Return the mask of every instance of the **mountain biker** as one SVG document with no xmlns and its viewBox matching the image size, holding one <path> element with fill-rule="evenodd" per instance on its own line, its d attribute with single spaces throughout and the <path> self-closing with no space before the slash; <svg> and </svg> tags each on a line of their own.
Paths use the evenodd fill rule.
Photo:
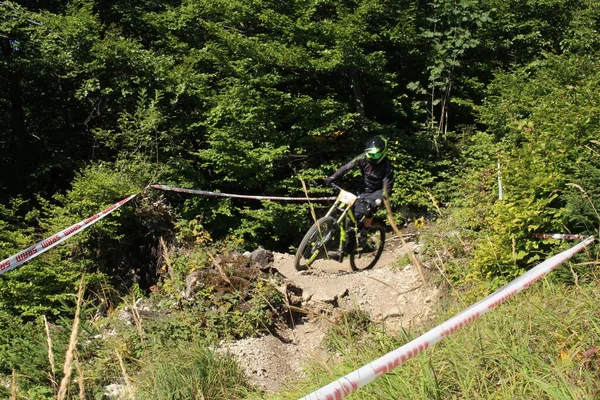
<svg viewBox="0 0 600 400">
<path fill-rule="evenodd" d="M 371 225 L 374 214 L 384 195 L 390 196 L 392 190 L 394 175 L 394 171 L 392 163 L 386 155 L 387 149 L 387 141 L 384 137 L 376 136 L 367 140 L 364 152 L 359 155 L 341 167 L 333 174 L 329 177 L 323 179 L 327 185 L 342 177 L 350 170 L 357 166 L 361 169 L 362 177 L 361 188 L 359 192 L 359 200 L 355 204 L 355 215 L 358 221 L 362 219 L 362 224 L 359 236 L 359 247 L 365 247 L 367 231 Z"/>
</svg>

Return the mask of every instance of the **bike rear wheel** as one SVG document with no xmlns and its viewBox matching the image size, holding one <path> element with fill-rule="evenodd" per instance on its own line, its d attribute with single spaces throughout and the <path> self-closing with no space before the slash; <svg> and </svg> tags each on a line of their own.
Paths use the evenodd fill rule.
<svg viewBox="0 0 600 400">
<path fill-rule="evenodd" d="M 354 244 L 353 249 L 350 253 L 350 261 L 351 267 L 354 271 L 365 270 L 372 268 L 380 258 L 384 248 L 385 240 L 385 228 L 381 223 L 374 222 L 367 230 L 367 235 L 366 246 L 358 248 L 356 243 Z"/>
<path fill-rule="evenodd" d="M 306 270 L 317 259 L 327 257 L 327 243 L 334 235 L 338 228 L 336 220 L 331 217 L 322 217 L 306 233 L 301 242 L 296 253 L 295 262 L 295 268 L 299 271 Z"/>
</svg>

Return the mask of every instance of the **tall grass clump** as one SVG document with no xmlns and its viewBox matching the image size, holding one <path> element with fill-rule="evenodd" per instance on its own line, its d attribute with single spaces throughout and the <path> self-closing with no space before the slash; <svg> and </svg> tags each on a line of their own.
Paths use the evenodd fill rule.
<svg viewBox="0 0 600 400">
<path fill-rule="evenodd" d="M 188 344 L 153 355 L 153 358 L 144 360 L 142 368 L 137 375 L 138 379 L 136 394 L 136 398 L 143 399 L 163 400 L 184 399 L 196 400 L 205 399 L 230 399 L 243 398 L 243 394 L 252 389 L 234 358 L 226 355 L 216 353 L 211 350 L 196 344 Z"/>
<path fill-rule="evenodd" d="M 371 324 L 371 320 L 369 314 L 365 311 L 356 308 L 344 313 L 332 324 L 323 340 L 324 347 L 333 352 L 337 352 L 342 354 L 347 353 L 349 343 L 353 344 L 368 332 L 368 329 Z"/>
<path fill-rule="evenodd" d="M 540 283 L 486 314 L 473 323 L 438 343 L 420 355 L 352 394 L 347 398 L 374 399 L 511 399 L 524 398 L 547 399 L 591 399 L 600 396 L 600 315 L 597 311 L 597 300 L 600 294 L 600 288 L 596 285 L 569 287 L 548 280 Z M 423 333 L 416 332 L 396 337 L 382 334 L 366 345 L 364 341 L 354 349 L 360 353 L 333 365 L 311 365 L 308 369 L 308 377 L 273 398 L 282 399 L 299 398 L 325 385 L 399 347 Z M 438 324 L 451 317 L 446 315 L 440 317 Z"/>
</svg>

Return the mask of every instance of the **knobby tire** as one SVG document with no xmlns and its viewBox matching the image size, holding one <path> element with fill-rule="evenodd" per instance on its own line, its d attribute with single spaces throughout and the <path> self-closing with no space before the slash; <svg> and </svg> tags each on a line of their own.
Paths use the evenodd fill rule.
<svg viewBox="0 0 600 400">
<path fill-rule="evenodd" d="M 368 248 L 361 248 L 357 247 L 357 244 L 354 244 L 353 249 L 350 253 L 350 262 L 352 270 L 357 271 L 371 269 L 378 261 L 383 251 L 385 242 L 385 227 L 381 224 L 377 222 L 373 222 L 371 226 L 368 228 L 367 239 Z"/>
<path fill-rule="evenodd" d="M 299 271 L 305 270 L 317 259 L 326 255 L 327 252 L 326 245 L 335 232 L 338 228 L 336 220 L 331 217 L 322 217 L 316 223 L 312 225 L 303 238 L 296 253 L 295 262 L 295 268 Z"/>
</svg>

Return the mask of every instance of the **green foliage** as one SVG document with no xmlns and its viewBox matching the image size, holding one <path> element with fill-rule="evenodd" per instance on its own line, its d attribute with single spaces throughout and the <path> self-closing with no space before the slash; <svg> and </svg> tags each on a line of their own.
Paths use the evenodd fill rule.
<svg viewBox="0 0 600 400">
<path fill-rule="evenodd" d="M 303 227 L 305 230 L 311 221 L 308 204 L 300 206 L 291 204 L 285 204 L 274 202 L 262 202 L 263 207 L 256 209 L 245 208 L 240 212 L 244 217 L 243 221 L 240 227 L 233 231 L 234 236 L 245 238 L 244 248 L 252 249 L 261 246 L 274 249 L 283 248 L 282 244 L 287 243 L 299 244 L 298 243 L 303 233 Z M 316 206 L 317 210 L 322 209 L 322 204 Z"/>
<path fill-rule="evenodd" d="M 394 164 L 395 171 L 394 187 L 391 199 L 393 205 L 399 205 L 414 210 L 421 211 L 432 210 L 434 206 L 430 197 L 431 192 L 440 191 L 437 187 L 440 181 L 444 181 L 444 175 L 451 173 L 453 166 L 450 160 L 436 158 L 432 143 L 419 135 L 418 137 L 424 140 L 414 141 L 409 138 L 402 136 L 390 144 L 390 149 L 388 156 Z"/>
<path fill-rule="evenodd" d="M 574 179 L 578 184 L 573 183 L 567 184 L 564 193 L 566 203 L 564 211 L 565 218 L 568 222 L 569 226 L 572 226 L 574 231 L 579 232 L 591 232 L 598 233 L 600 224 L 600 216 L 597 208 L 600 203 L 600 192 L 596 183 L 600 181 L 600 167 L 598 163 L 600 155 L 592 150 L 593 154 L 590 154 L 589 161 L 581 160 L 578 176 Z"/>
<path fill-rule="evenodd" d="M 472 113 L 494 68 L 533 59 L 542 49 L 581 48 L 580 38 L 593 27 L 594 4 L 586 2 L 576 4 L 554 1 L 535 5 L 488 1 L 481 3 L 439 1 L 425 4 L 409 1 L 400 8 L 379 0 L 355 2 L 307 2 L 289 7 L 273 2 L 204 1 L 182 4 L 149 2 L 137 7 L 115 0 L 102 5 L 89 1 L 71 3 L 42 12 L 33 12 L 5 1 L 10 18 L 1 21 L 5 37 L 20 40 L 6 60 L 5 69 L 20 84 L 24 94 L 19 100 L 7 87 L 3 92 L 4 104 L 23 108 L 23 115 L 42 115 L 47 118 L 29 118 L 31 134 L 14 137 L 38 137 L 51 145 L 32 149 L 42 157 L 41 168 L 21 168 L 20 178 L 35 176 L 34 187 L 61 180 L 45 179 L 59 171 L 66 177 L 59 185 L 62 189 L 89 157 L 105 161 L 123 160 L 145 168 L 149 159 L 161 164 L 159 177 L 180 185 L 226 191 L 285 194 L 296 192 L 300 186 L 288 179 L 301 169 L 316 168 L 325 176 L 327 159 L 335 158 L 338 164 L 359 150 L 364 139 L 375 131 L 388 134 L 391 139 L 405 138 L 398 131 L 407 130 L 407 121 L 421 127 L 435 116 L 411 112 L 425 99 L 404 89 L 409 82 L 419 82 L 435 92 L 431 106 L 449 110 L 451 89 L 456 116 L 436 118 L 448 125 L 443 139 L 426 134 L 413 137 L 396 152 L 400 168 L 407 171 L 399 177 L 394 203 L 429 208 L 426 192 L 453 173 L 454 126 L 474 121 Z M 260 226 L 270 224 L 266 214 L 253 213 L 257 224 L 244 223 L 246 205 L 220 203 L 220 210 L 230 215 L 228 225 L 260 240 L 274 235 L 285 241 L 298 233 L 290 229 L 261 232 Z M 221 221 L 202 224 L 219 238 L 230 233 L 218 229 Z M 60 142 L 69 161 L 64 168 L 55 162 Z M 25 154 L 11 149 L 33 144 L 5 142 L 6 154 Z M 6 113 L 15 117 L 2 119 L 3 126 L 16 130 L 17 114 Z M 192 216 L 202 215 L 208 202 L 198 201 Z M 46 86 L 43 98 L 32 96 L 38 86 Z M 481 54 L 494 55 L 488 64 L 481 61 Z M 285 212 L 296 220 L 303 210 Z M 49 189 L 41 192 L 48 197 L 55 192 Z M 434 148 L 438 156 L 427 156 Z M 570 26 L 563 32 L 556 26 Z M 559 6 L 561 13 L 550 12 Z"/>
<path fill-rule="evenodd" d="M 371 321 L 369 313 L 359 309 L 354 309 L 342 314 L 334 324 L 332 324 L 323 340 L 324 346 L 330 351 L 345 354 L 351 346 L 361 339 L 362 336 L 368 332 Z"/>
<path fill-rule="evenodd" d="M 33 240 L 32 237 L 34 230 L 29 224 L 37 217 L 37 213 L 27 213 L 27 202 L 20 198 L 13 198 L 9 204 L 5 205 L 0 205 L 0 249 L 4 255 L 11 255 L 29 246 Z"/>
<path fill-rule="evenodd" d="M 0 286 L 0 303 L 3 309 L 7 310 L 12 314 L 22 318 L 31 319 L 45 313 L 52 319 L 60 315 L 65 311 L 61 306 L 65 301 L 72 303 L 72 298 L 70 294 L 76 286 L 76 283 L 81 276 L 81 267 L 71 262 L 54 260 L 49 262 L 41 259 L 31 261 L 20 267 L 11 273 L 2 276 L 2 286 Z"/>
<path fill-rule="evenodd" d="M 572 52 L 578 54 L 583 55 L 597 52 L 600 48 L 600 35 L 597 29 L 599 23 L 598 18 L 600 10 L 600 5 L 596 2 L 592 0 L 586 0 L 579 3 L 582 4 L 575 10 L 571 16 L 571 21 L 567 30 L 565 39 L 561 42 L 561 46 L 568 52 Z"/>
<path fill-rule="evenodd" d="M 164 117 L 158 108 L 161 97 L 160 92 L 156 91 L 153 99 L 149 99 L 145 89 L 141 89 L 134 113 L 124 111 L 119 115 L 117 131 L 96 129 L 94 132 L 96 137 L 102 143 L 106 146 L 114 150 L 118 150 L 119 156 L 125 159 L 133 157 L 140 153 L 150 159 L 155 159 L 159 162 L 159 148 L 162 149 L 170 144 L 164 142 L 168 133 L 161 130 L 164 121 Z"/>
<path fill-rule="evenodd" d="M 308 204 L 263 202 L 166 194 L 145 188 L 154 183 L 242 194 L 303 196 L 301 176 L 311 196 L 332 195 L 315 182 L 361 151 L 366 137 L 382 133 L 390 139 L 389 155 L 398 169 L 392 204 L 402 208 L 402 217 L 433 211 L 446 217 L 442 223 L 461 237 L 444 240 L 444 268 L 453 283 L 474 285 L 475 290 L 489 291 L 562 248 L 553 241 L 532 239 L 530 233 L 554 232 L 599 233 L 600 169 L 597 131 L 600 99 L 597 52 L 600 43 L 597 0 L 403 1 L 402 6 L 385 0 L 338 1 L 204 0 L 181 2 L 168 1 L 85 0 L 79 1 L 41 1 L 22 6 L 8 0 L 0 3 L 0 95 L 0 168 L 5 172 L 0 195 L 0 250 L 6 257 L 137 192 L 136 199 L 54 249 L 0 277 L 0 308 L 17 321 L 33 322 L 41 313 L 56 322 L 72 313 L 72 292 L 84 272 L 91 295 L 112 305 L 133 287 L 139 296 L 156 283 L 161 291 L 177 296 L 187 272 L 207 266 L 211 254 L 194 247 L 251 249 L 259 245 L 280 251 L 293 248 L 312 219 Z M 202 321 L 207 338 L 238 337 L 269 327 L 268 305 L 258 296 L 244 304 L 232 294 L 216 303 L 200 302 L 193 318 Z M 168 321 L 165 326 L 147 327 L 158 343 L 167 343 L 167 336 L 202 340 L 179 321 Z M 134 357 L 144 353 L 137 331 L 130 337 Z M 106 356 L 112 372 L 109 377 L 120 377 L 114 355 Z M 504 189 L 504 201 L 498 201 L 498 160 Z M 427 386 L 419 395 L 435 396 L 439 388 Z M 2 357 L 14 359 L 7 347 Z"/>
<path fill-rule="evenodd" d="M 56 399 L 55 387 L 52 382 L 60 382 L 63 375 L 63 367 L 70 339 L 75 303 L 75 289 L 68 295 L 63 296 L 59 306 L 60 310 L 49 310 L 47 332 L 44 319 L 39 315 L 43 313 L 39 310 L 37 319 L 16 317 L 10 313 L 10 309 L 3 309 L 0 316 L 0 375 L 5 379 L 15 372 L 17 393 L 21 396 L 38 399 Z M 93 302 L 84 302 L 81 311 L 81 326 L 78 338 L 79 344 L 77 350 L 79 359 L 83 361 L 96 354 L 97 342 L 91 338 L 99 332 L 92 325 L 87 322 L 91 314 L 96 311 Z M 53 358 L 54 375 L 52 369 L 49 352 Z M 47 345 L 50 340 L 52 348 Z"/>
<path fill-rule="evenodd" d="M 222 93 L 215 101 L 216 105 L 207 116 L 207 129 L 209 133 L 207 139 L 208 149 L 202 150 L 199 154 L 203 161 L 203 167 L 210 169 L 224 182 L 233 182 L 238 184 L 240 189 L 253 188 L 256 182 L 264 182 L 273 178 L 273 168 L 279 160 L 288 153 L 288 145 L 282 144 L 275 126 L 264 122 L 273 120 L 272 109 L 282 105 L 281 93 L 266 93 L 262 90 L 237 84 L 232 86 L 229 93 Z M 260 82 L 255 83 L 262 86 Z"/>
<path fill-rule="evenodd" d="M 489 289 L 495 289 L 558 250 L 553 248 L 552 242 L 531 238 L 532 233 L 574 232 L 584 234 L 595 234 L 600 220 L 595 209 L 598 199 L 598 158 L 595 141 L 599 99 L 595 97 L 598 76 L 593 67 L 597 61 L 576 56 L 548 56 L 546 60 L 533 63 L 510 74 L 499 74 L 491 88 L 488 102 L 480 109 L 482 120 L 490 126 L 489 133 L 479 133 L 468 140 L 463 155 L 465 168 L 461 176 L 453 180 L 459 189 L 451 201 L 455 207 L 451 214 L 456 224 L 479 232 L 468 273 L 459 278 L 458 282 L 476 281 L 483 284 Z M 504 200 L 498 200 L 498 164 L 500 168 Z"/>
<path fill-rule="evenodd" d="M 232 358 L 213 353 L 212 348 L 221 341 L 247 337 L 271 331 L 285 310 L 284 297 L 271 277 L 261 279 L 244 275 L 259 270 L 248 266 L 248 259 L 238 254 L 221 254 L 223 275 L 209 265 L 200 265 L 208 259 L 208 249 L 181 249 L 164 257 L 168 262 L 168 269 L 162 277 L 163 281 L 149 298 L 140 303 L 134 296 L 127 296 L 120 311 L 113 312 L 86 328 L 86 338 L 90 337 L 82 353 L 89 366 L 85 376 L 94 388 L 100 388 L 121 379 L 122 369 L 114 353 L 118 352 L 140 395 L 145 396 L 152 392 L 159 397 L 181 393 L 186 398 L 188 391 L 201 391 L 212 398 L 235 396 L 242 390 L 252 390 L 241 378 L 241 373 Z M 188 267 L 205 271 L 203 283 L 192 301 L 175 297 L 181 292 Z M 118 316 L 134 313 L 134 308 L 142 316 L 131 325 Z M 178 287 L 177 291 L 165 292 L 169 287 Z M 185 346 L 187 356 L 179 356 Z M 145 311 L 149 308 L 156 311 Z"/>
<path fill-rule="evenodd" d="M 18 375 L 18 383 L 21 390 L 28 390 L 38 385 L 50 386 L 49 375 L 50 368 L 44 331 L 42 321 L 32 322 L 25 322 L 11 315 L 4 309 L 0 314 L 0 332 L 1 336 L 0 347 L 0 375 L 9 376 L 14 372 Z"/>
<path fill-rule="evenodd" d="M 398 398 L 531 398 L 545 399 L 568 398 L 593 398 L 599 390 L 597 344 L 600 335 L 598 315 L 595 311 L 598 288 L 596 284 L 577 288 L 567 288 L 546 281 L 531 288 L 473 322 L 419 355 L 357 391 L 356 395 L 365 399 Z M 405 344 L 417 336 L 421 332 L 409 332 L 398 336 L 380 335 L 375 339 L 353 347 L 356 353 L 351 357 L 346 356 L 342 361 L 311 365 L 306 378 L 269 398 L 286 399 L 299 398 L 331 382 L 336 377 L 340 377 Z M 450 317 L 440 315 L 438 323 Z M 458 309 L 463 309 L 463 305 L 457 304 Z"/>
<path fill-rule="evenodd" d="M 68 294 L 73 292 L 82 273 L 87 272 L 87 281 L 97 293 L 102 291 L 101 287 L 107 283 L 106 273 L 115 281 L 123 283 L 123 279 L 145 259 L 152 256 L 149 252 L 139 258 L 129 251 L 123 253 L 123 249 L 141 246 L 146 249 L 159 245 L 152 242 L 158 238 L 145 239 L 129 235 L 128 240 L 123 240 L 125 232 L 142 232 L 162 226 L 156 233 L 165 235 L 170 226 L 169 217 L 153 207 L 144 206 L 146 199 L 139 199 L 137 211 L 132 211 L 133 202 L 128 203 L 105 218 L 56 247 L 16 269 L 0 277 L 3 283 L 0 287 L 0 305 L 18 315 L 32 317 L 42 314 L 57 316 L 61 311 L 60 303 L 68 300 Z M 44 234 L 32 236 L 32 228 L 20 228 L 17 224 L 10 240 L 4 243 L 15 243 L 8 249 L 15 253 L 38 241 L 62 230 L 99 212 L 130 194 L 136 193 L 151 170 L 147 169 L 146 177 L 141 172 L 141 165 L 137 164 L 138 171 L 125 165 L 120 172 L 104 166 L 91 166 L 76 178 L 71 191 L 64 195 L 56 195 L 52 202 L 40 199 L 41 211 L 32 214 L 37 218 L 28 220 Z M 4 221 L 10 221 L 14 212 L 4 208 Z M 132 258 L 138 259 L 130 264 Z M 135 173 L 130 175 L 132 169 Z"/>
<path fill-rule="evenodd" d="M 283 294 L 277 290 L 276 284 L 272 280 L 276 277 L 261 278 L 256 268 L 250 268 L 248 259 L 238 253 L 231 243 L 223 242 L 215 242 L 210 249 L 199 247 L 187 249 L 182 248 L 165 256 L 166 264 L 160 270 L 161 278 L 157 289 L 161 296 L 180 296 L 186 286 L 186 276 L 195 271 L 201 271 L 201 286 L 193 301 L 188 302 L 181 317 L 160 320 L 156 328 L 149 328 L 156 332 L 151 334 L 158 337 L 165 334 L 160 326 L 166 320 L 170 324 L 176 324 L 182 332 L 191 331 L 183 336 L 188 335 L 195 340 L 202 338 L 207 344 L 219 339 L 241 338 L 251 336 L 261 332 L 269 332 L 277 322 L 277 315 L 285 304 Z M 215 263 L 220 263 L 222 270 L 215 270 Z M 212 255 L 217 250 L 219 255 Z M 172 335 L 166 334 L 165 339 Z"/>
<path fill-rule="evenodd" d="M 225 399 L 240 398 L 250 387 L 236 362 L 229 356 L 217 354 L 197 344 L 188 345 L 173 349 L 169 349 L 161 353 L 154 354 L 151 358 L 145 360 L 139 376 L 137 395 L 144 398 L 165 399 L 187 399 L 198 398 Z M 179 361 L 173 364 L 174 359 Z"/>
<path fill-rule="evenodd" d="M 473 279 L 483 282 L 490 282 L 491 289 L 496 289 L 522 273 L 528 267 L 543 261 L 547 254 L 538 239 L 532 238 L 530 234 L 541 230 L 545 232 L 554 232 L 558 226 L 553 224 L 560 219 L 560 211 L 552 209 L 551 204 L 556 196 L 540 197 L 526 197 L 522 195 L 518 201 L 512 202 L 508 201 L 495 203 L 485 221 L 490 230 L 475 244 L 474 258 L 470 275 L 467 279 Z"/>
<path fill-rule="evenodd" d="M 448 128 L 448 111 L 453 103 L 463 106 L 472 105 L 470 99 L 459 99 L 455 103 L 452 99 L 455 91 L 468 82 L 461 82 L 461 74 L 456 71 L 465 68 L 463 61 L 467 56 L 470 49 L 478 48 L 480 41 L 475 32 L 489 21 L 489 12 L 482 8 L 479 3 L 471 0 L 454 1 L 436 0 L 429 3 L 431 14 L 425 18 L 428 27 L 423 27 L 421 35 L 424 42 L 429 44 L 430 55 L 427 70 L 426 84 L 422 88 L 419 82 L 412 82 L 408 85 L 408 89 L 416 91 L 423 100 L 423 107 L 426 111 L 427 117 L 426 129 L 432 134 L 436 148 L 439 152 L 439 136 L 446 136 Z M 416 107 L 418 103 L 414 103 L 412 107 Z"/>
</svg>

